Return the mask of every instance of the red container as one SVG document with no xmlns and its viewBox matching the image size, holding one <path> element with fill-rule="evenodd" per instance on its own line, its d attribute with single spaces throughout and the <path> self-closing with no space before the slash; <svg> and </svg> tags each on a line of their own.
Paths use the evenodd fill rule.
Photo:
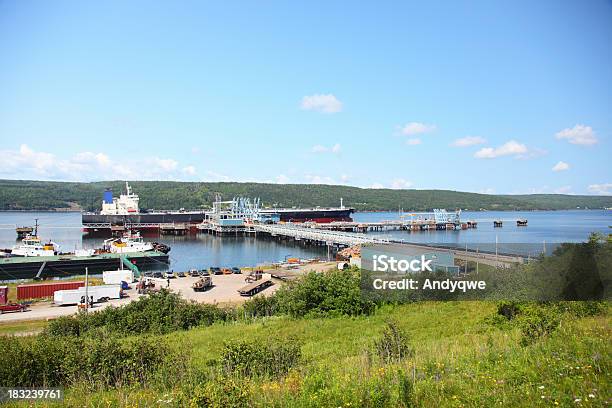
<svg viewBox="0 0 612 408">
<path fill-rule="evenodd" d="M 0 286 L 0 305 L 5 304 L 8 302 L 8 287 L 6 286 Z"/>
<path fill-rule="evenodd" d="M 79 281 L 75 282 L 58 282 L 42 284 L 17 285 L 17 300 L 36 298 L 52 297 L 54 292 L 60 290 L 64 290 L 77 289 L 84 286 L 84 281 Z"/>
</svg>

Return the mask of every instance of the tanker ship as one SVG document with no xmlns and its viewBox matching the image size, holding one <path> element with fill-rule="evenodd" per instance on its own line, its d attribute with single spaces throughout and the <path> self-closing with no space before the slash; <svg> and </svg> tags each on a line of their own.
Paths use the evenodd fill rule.
<svg viewBox="0 0 612 408">
<path fill-rule="evenodd" d="M 102 208 L 100 212 L 82 212 L 82 221 L 84 232 L 92 234 L 98 233 L 104 235 L 114 232 L 122 233 L 129 229 L 141 231 L 153 230 L 158 231 L 165 225 L 174 224 L 180 224 L 195 232 L 198 224 L 202 223 L 212 211 L 200 210 L 154 211 L 140 211 L 139 206 L 139 196 L 133 192 L 127 181 L 125 192 L 118 197 L 114 197 L 112 192 L 109 188 L 103 193 Z M 290 208 L 266 208 L 258 209 L 259 214 L 270 219 L 286 222 L 310 222 L 327 223 L 335 221 L 350 221 L 354 208 L 345 207 L 341 201 L 340 207 Z"/>
</svg>

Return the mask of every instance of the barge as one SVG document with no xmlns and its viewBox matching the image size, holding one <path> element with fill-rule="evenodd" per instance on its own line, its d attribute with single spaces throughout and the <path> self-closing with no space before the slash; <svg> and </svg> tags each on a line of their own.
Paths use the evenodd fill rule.
<svg viewBox="0 0 612 408">
<path fill-rule="evenodd" d="M 149 251 L 147 252 L 136 252 L 127 254 L 117 253 L 106 253 L 83 256 L 71 255 L 63 255 L 24 257 L 12 257 L 0 258 L 0 280 L 8 280 L 59 277 L 84 274 L 86 267 L 90 273 L 100 273 L 106 270 L 118 269 L 125 260 L 136 266 L 141 270 L 152 269 L 169 264 L 169 255 L 159 251 Z"/>
</svg>

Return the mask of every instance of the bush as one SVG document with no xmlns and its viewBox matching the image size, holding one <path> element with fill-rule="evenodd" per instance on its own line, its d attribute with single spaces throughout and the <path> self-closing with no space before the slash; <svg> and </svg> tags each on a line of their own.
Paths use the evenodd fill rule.
<svg viewBox="0 0 612 408">
<path fill-rule="evenodd" d="M 517 302 L 511 301 L 503 301 L 497 304 L 497 314 L 504 317 L 508 320 L 513 320 L 521 311 L 521 304 Z"/>
<path fill-rule="evenodd" d="M 278 298 L 273 295 L 270 296 L 260 295 L 254 297 L 243 304 L 243 308 L 244 316 L 251 318 L 266 317 L 275 315 L 279 313 L 279 309 Z"/>
<path fill-rule="evenodd" d="M 175 366 L 183 360 L 163 341 L 151 341 L 147 338 L 123 339 L 108 334 L 104 336 L 92 337 L 82 337 L 68 336 L 59 341 L 52 336 L 40 335 L 23 338 L 9 337 L 0 337 L 0 355 L 11 357 L 0 359 L 0 384 L 7 386 L 35 387 L 48 386 L 67 386 L 80 383 L 92 388 L 111 388 L 124 385 L 137 384 L 144 384 L 169 361 Z M 177 378 L 177 373 L 173 372 L 172 378 Z"/>
<path fill-rule="evenodd" d="M 192 396 L 189 401 L 189 407 L 197 408 L 201 407 L 212 408 L 240 408 L 249 406 L 249 393 L 245 386 L 241 386 L 235 379 L 226 377 L 219 377 L 213 381 L 209 381 L 199 385 L 195 388 Z"/>
<path fill-rule="evenodd" d="M 413 355 L 414 351 L 410 345 L 408 335 L 393 322 L 387 322 L 386 326 L 380 338 L 374 342 L 374 346 L 376 353 L 381 360 L 386 363 L 398 362 Z"/>
<path fill-rule="evenodd" d="M 301 357 L 300 345 L 294 340 L 280 340 L 267 343 L 238 342 L 226 343 L 221 353 L 220 364 L 224 373 L 237 375 L 243 377 L 252 377 L 257 376 L 272 377 L 276 378 L 284 375 L 293 367 L 298 364 Z"/>
<path fill-rule="evenodd" d="M 536 304 L 525 307 L 522 312 L 519 323 L 521 330 L 521 345 L 528 345 L 536 341 L 540 338 L 548 335 L 555 331 L 560 323 L 560 318 L 558 313 L 555 309 L 541 305 L 534 305 Z"/>
<path fill-rule="evenodd" d="M 310 272 L 301 278 L 282 287 L 275 294 L 279 306 L 279 310 L 294 317 L 315 316 L 353 316 L 372 313 L 375 307 L 374 303 L 362 297 L 360 287 L 360 276 L 358 270 L 333 270 L 325 273 Z"/>
<path fill-rule="evenodd" d="M 556 307 L 560 312 L 569 313 L 577 317 L 589 317 L 593 316 L 600 315 L 606 312 L 607 308 L 607 303 L 602 301 L 567 301 L 563 302 L 556 303 Z"/>
<path fill-rule="evenodd" d="M 79 336 L 87 333 L 92 334 L 97 334 L 100 327 L 109 332 L 127 335 L 143 333 L 150 333 L 163 334 L 178 330 L 184 330 L 201 325 L 210 325 L 216 322 L 226 321 L 235 319 L 234 310 L 221 308 L 215 305 L 199 304 L 182 299 L 179 295 L 164 289 L 120 307 L 108 307 L 100 311 L 68 317 L 63 317 L 51 322 L 46 330 L 47 334 L 55 336 L 65 336 L 70 335 Z"/>
</svg>

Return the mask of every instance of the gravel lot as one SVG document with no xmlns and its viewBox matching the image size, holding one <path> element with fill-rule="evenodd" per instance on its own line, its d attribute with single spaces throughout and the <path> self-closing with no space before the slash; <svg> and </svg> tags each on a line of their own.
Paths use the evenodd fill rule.
<svg viewBox="0 0 612 408">
<path fill-rule="evenodd" d="M 206 292 L 195 292 L 191 286 L 200 278 L 188 277 L 170 279 L 170 290 L 180 294 L 187 299 L 205 303 L 214 303 L 223 304 L 243 302 L 249 298 L 238 295 L 238 289 L 246 285 L 245 280 L 247 274 L 234 274 L 230 275 L 212 275 L 213 287 Z M 49 302 L 40 302 L 32 305 L 29 311 L 23 312 L 4 313 L 0 315 L 0 323 L 33 320 L 48 320 L 63 316 L 71 315 L 77 312 L 77 306 L 56 306 Z M 284 270 L 275 270 L 284 275 L 293 275 L 298 276 L 307 271 L 323 271 L 335 267 L 335 262 L 303 265 L 296 269 Z M 92 311 L 100 310 L 111 305 L 117 306 L 126 304 L 143 296 L 136 293 L 135 284 L 131 284 L 132 289 L 125 291 L 127 297 L 120 299 L 115 299 L 105 303 L 95 304 Z M 275 284 L 259 293 L 270 294 L 275 292 L 283 282 L 277 279 L 272 279 Z M 166 288 L 167 284 L 166 279 L 155 279 L 156 287 Z"/>
</svg>

